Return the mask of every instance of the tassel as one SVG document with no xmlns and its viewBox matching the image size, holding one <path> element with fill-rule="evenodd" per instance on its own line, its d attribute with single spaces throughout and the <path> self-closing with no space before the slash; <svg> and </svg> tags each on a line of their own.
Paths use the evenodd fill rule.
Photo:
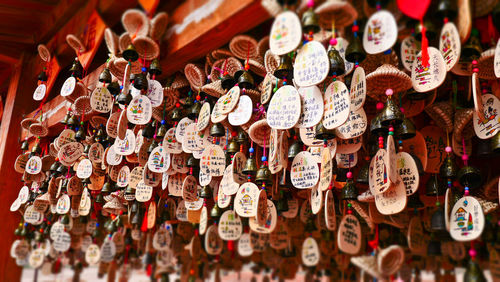
<svg viewBox="0 0 500 282">
<path fill-rule="evenodd" d="M 146 209 L 144 216 L 141 227 L 141 230 L 142 232 L 146 232 L 148 230 L 147 228 L 148 222 L 147 224 L 148 218 L 147 220 L 148 212 Z"/>
<path fill-rule="evenodd" d="M 428 40 L 426 36 L 426 29 L 423 22 L 423 18 L 422 20 L 421 18 L 420 23 L 422 27 L 422 38 L 421 42 L 422 42 L 421 46 L 422 52 L 422 66 L 424 67 L 428 67 L 429 65 L 428 43 Z"/>
</svg>

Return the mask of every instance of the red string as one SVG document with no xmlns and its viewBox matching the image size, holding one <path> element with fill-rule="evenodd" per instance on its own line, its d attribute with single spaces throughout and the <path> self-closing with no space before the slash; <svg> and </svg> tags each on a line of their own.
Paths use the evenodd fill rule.
<svg viewBox="0 0 500 282">
<path fill-rule="evenodd" d="M 422 19 L 421 18 L 420 22 L 422 29 L 422 42 L 421 46 L 422 50 L 422 66 L 424 67 L 428 67 L 429 65 L 428 43 L 428 40 L 426 36 L 426 29 Z"/>
</svg>

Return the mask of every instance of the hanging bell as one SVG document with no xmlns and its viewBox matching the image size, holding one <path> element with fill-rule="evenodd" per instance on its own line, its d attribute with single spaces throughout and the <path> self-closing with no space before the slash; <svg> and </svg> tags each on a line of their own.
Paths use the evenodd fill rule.
<svg viewBox="0 0 500 282">
<path fill-rule="evenodd" d="M 345 55 L 345 59 L 350 62 L 355 63 L 357 62 L 360 63 L 366 58 L 366 53 L 363 48 L 361 40 L 358 36 L 354 36 L 350 43 L 349 44 L 346 49 Z"/>
<path fill-rule="evenodd" d="M 419 175 L 423 175 L 425 171 L 424 170 L 422 163 L 419 157 L 418 157 L 412 153 L 410 153 L 410 154 L 415 162 L 415 164 L 416 164 Z"/>
<path fill-rule="evenodd" d="M 294 137 L 295 140 L 291 145 L 288 150 L 288 159 L 292 162 L 296 155 L 302 151 L 302 145 L 303 145 L 300 139 L 296 134 Z"/>
<path fill-rule="evenodd" d="M 109 181 L 108 181 L 105 183 L 104 184 L 101 190 L 101 193 L 103 193 L 107 194 L 112 192 L 111 185 Z"/>
<path fill-rule="evenodd" d="M 199 196 L 204 199 L 209 199 L 213 197 L 213 193 L 211 187 L 207 185 L 206 185 L 204 186 L 203 186 L 200 192 L 200 194 Z"/>
<path fill-rule="evenodd" d="M 441 184 L 438 178 L 437 179 L 437 174 L 434 174 L 433 178 L 432 176 L 431 176 L 426 184 L 426 193 L 424 193 L 428 196 L 438 196 L 443 194 L 444 192 L 442 188 L 441 189 Z"/>
<path fill-rule="evenodd" d="M 328 140 L 332 139 L 336 137 L 335 133 L 333 129 L 329 130 L 325 128 L 322 121 L 321 121 L 316 125 L 315 132 L 315 138 L 321 140 Z"/>
<path fill-rule="evenodd" d="M 78 59 L 79 58 L 75 58 L 74 62 L 73 62 L 72 66 L 69 71 L 73 74 L 71 75 L 77 78 L 82 78 L 83 70 L 83 68 Z"/>
<path fill-rule="evenodd" d="M 76 133 L 74 139 L 75 137 L 76 141 L 81 142 L 83 140 L 85 140 L 86 136 L 85 129 L 84 131 L 84 127 L 82 124 L 78 129 Z"/>
<path fill-rule="evenodd" d="M 95 203 L 102 204 L 106 203 L 105 202 L 104 198 L 103 197 L 102 193 L 100 193 L 96 196 Z"/>
<path fill-rule="evenodd" d="M 118 95 L 120 92 L 120 86 L 118 82 L 116 81 L 109 83 L 107 87 L 108 91 L 114 96 Z"/>
<path fill-rule="evenodd" d="M 450 21 L 454 20 L 457 15 L 457 5 L 456 0 L 440 0 L 438 4 L 437 10 L 435 15 L 440 21 L 444 21 L 446 17 Z"/>
<path fill-rule="evenodd" d="M 447 232 L 446 227 L 444 210 L 440 205 L 432 215 L 431 218 L 431 228 L 432 232 Z"/>
<path fill-rule="evenodd" d="M 144 72 L 142 72 L 137 74 L 136 74 L 133 81 L 133 87 L 140 90 L 144 90 L 147 91 L 148 89 L 148 83 L 146 75 Z"/>
<path fill-rule="evenodd" d="M 423 23 L 425 27 L 426 31 L 425 35 L 430 43 L 432 41 L 436 38 L 437 34 L 435 30 L 435 27 L 431 20 L 427 19 L 425 19 Z M 422 39 L 422 35 L 423 27 L 419 21 L 415 23 L 414 31 L 415 29 L 414 37 L 417 41 L 421 41 Z"/>
<path fill-rule="evenodd" d="M 68 169 L 67 167 L 61 164 L 60 164 L 58 168 L 57 167 L 57 172 L 60 174 L 67 173 Z"/>
<path fill-rule="evenodd" d="M 303 33 L 309 34 L 312 33 L 312 34 L 316 33 L 320 31 L 319 20 L 319 15 L 314 12 L 312 8 L 309 8 L 302 16 L 302 21 L 301 19 Z"/>
<path fill-rule="evenodd" d="M 199 167 L 199 160 L 195 158 L 193 158 L 195 157 L 191 154 L 188 158 L 186 162 L 186 166 L 189 168 L 192 168 Z"/>
<path fill-rule="evenodd" d="M 408 197 L 407 208 L 412 209 L 421 209 L 425 207 L 424 203 L 420 200 L 419 193 L 414 193 Z"/>
<path fill-rule="evenodd" d="M 327 75 L 332 76 L 334 75 L 339 76 L 345 74 L 345 63 L 338 50 L 334 47 L 330 45 L 330 47 L 328 51 L 328 56 L 330 64 L 329 74 Z"/>
<path fill-rule="evenodd" d="M 155 133 L 155 129 L 153 123 L 154 122 L 150 122 L 143 128 L 142 132 L 142 136 L 145 138 L 149 139 L 153 138 Z"/>
<path fill-rule="evenodd" d="M 162 74 L 161 66 L 159 61 L 158 58 L 155 58 L 151 63 L 148 71 L 151 76 L 158 76 Z"/>
<path fill-rule="evenodd" d="M 487 281 L 479 265 L 474 260 L 470 259 L 468 263 L 468 265 L 464 274 L 463 281 L 466 282 L 485 282 Z"/>
<path fill-rule="evenodd" d="M 72 115 L 69 119 L 67 123 L 68 126 L 77 126 L 79 123 L 78 118 L 74 115 Z"/>
<path fill-rule="evenodd" d="M 368 162 L 362 166 L 358 172 L 356 180 L 357 183 L 364 184 L 369 184 L 369 169 L 370 163 Z"/>
<path fill-rule="evenodd" d="M 358 192 L 357 188 L 352 180 L 347 180 L 347 181 L 343 188 L 342 187 L 341 195 L 341 199 L 344 200 L 357 200 Z"/>
<path fill-rule="evenodd" d="M 66 125 L 67 125 L 69 120 L 71 116 L 71 113 L 68 111 L 64 117 L 60 122 L 61 124 Z"/>
<path fill-rule="evenodd" d="M 491 137 L 490 146 L 490 150 L 495 153 L 500 153 L 500 133 L 499 131 L 492 139 Z"/>
<path fill-rule="evenodd" d="M 388 128 L 382 125 L 381 120 L 382 113 L 379 113 L 371 120 L 370 125 L 370 131 L 372 134 L 372 136 L 376 136 L 376 135 L 380 136 L 384 136 L 387 135 L 388 131 Z"/>
<path fill-rule="evenodd" d="M 474 189 L 479 187 L 481 184 L 482 178 L 481 180 L 481 175 L 480 171 L 476 168 L 471 166 L 463 166 L 459 171 L 457 176 L 460 183 L 463 186 L 469 187 L 470 189 Z"/>
<path fill-rule="evenodd" d="M 410 139 L 416 136 L 416 130 L 415 126 L 411 120 L 407 118 L 404 118 L 403 121 L 399 125 L 395 126 L 394 132 L 395 138 L 403 140 Z"/>
<path fill-rule="evenodd" d="M 166 134 L 168 130 L 166 124 L 164 120 L 162 120 L 161 123 L 160 127 L 159 127 L 157 132 L 156 137 L 158 140 L 163 140 L 163 139 Z"/>
<path fill-rule="evenodd" d="M 462 61 L 471 61 L 477 59 L 481 56 L 482 50 L 482 49 L 479 36 L 479 32 L 477 29 L 473 28 L 470 35 L 469 39 L 466 44 L 462 47 L 461 54 L 461 60 L 462 58 L 466 59 Z"/>
<path fill-rule="evenodd" d="M 245 166 L 242 171 L 243 174 L 254 176 L 257 172 L 257 166 L 255 158 L 252 156 L 246 160 Z"/>
<path fill-rule="evenodd" d="M 171 116 L 171 120 L 174 121 L 180 121 L 183 117 L 182 111 L 180 107 L 175 107 L 172 111 Z"/>
<path fill-rule="evenodd" d="M 478 139 L 478 141 L 474 145 L 473 151 L 476 152 L 475 155 L 478 158 L 484 159 L 488 158 L 493 157 L 496 155 L 491 153 L 491 145 L 492 138 L 489 139 Z"/>
<path fill-rule="evenodd" d="M 21 145 L 21 149 L 22 151 L 26 151 L 29 150 L 29 144 L 28 140 L 24 140 Z"/>
<path fill-rule="evenodd" d="M 236 80 L 230 75 L 226 73 L 222 78 L 221 81 L 221 85 L 224 90 L 228 90 L 232 88 L 236 83 Z"/>
<path fill-rule="evenodd" d="M 280 79 L 284 79 L 291 80 L 293 76 L 293 66 L 291 57 L 287 55 L 284 55 L 280 56 L 280 64 L 273 74 L 276 78 Z"/>
<path fill-rule="evenodd" d="M 158 147 L 158 141 L 157 143 L 156 139 L 153 139 L 152 143 L 150 145 L 147 150 L 148 155 L 149 154 L 157 147 Z"/>
<path fill-rule="evenodd" d="M 219 123 L 215 123 L 211 126 L 210 131 L 210 136 L 215 137 L 220 137 L 225 136 L 225 129 L 223 125 Z"/>
<path fill-rule="evenodd" d="M 245 70 L 238 78 L 238 84 L 241 89 L 254 89 L 255 85 L 254 84 L 254 80 L 252 76 L 249 71 Z"/>
<path fill-rule="evenodd" d="M 404 116 L 400 109 L 396 104 L 393 99 L 389 98 L 380 114 L 380 121 L 383 126 L 388 126 L 392 124 L 396 127 L 402 123 L 405 117 Z"/>
<path fill-rule="evenodd" d="M 110 72 L 108 68 L 104 68 L 102 72 L 100 73 L 99 78 L 99 82 L 106 83 L 111 83 L 112 81 L 112 77 Z"/>
<path fill-rule="evenodd" d="M 218 206 L 217 202 L 216 201 L 213 207 L 210 212 L 210 217 L 214 219 L 218 219 L 221 215 L 221 211 L 219 207 Z"/>
<path fill-rule="evenodd" d="M 258 170 L 256 174 L 256 178 L 255 183 L 259 186 L 271 187 L 273 183 L 273 180 L 271 172 L 267 166 L 266 165 L 262 165 Z"/>
<path fill-rule="evenodd" d="M 127 48 L 122 52 L 122 55 L 125 60 L 129 62 L 135 62 L 139 57 L 139 55 L 136 50 L 133 44 L 129 44 Z"/>
<path fill-rule="evenodd" d="M 194 99 L 192 94 L 191 93 L 190 91 L 188 95 L 184 100 L 183 108 L 184 107 L 186 109 L 190 108 L 194 103 Z"/>
<path fill-rule="evenodd" d="M 287 199 L 284 196 L 284 192 L 282 191 L 280 191 L 280 197 L 277 202 L 276 205 L 277 212 L 280 214 L 289 210 L 288 203 Z"/>
<path fill-rule="evenodd" d="M 126 94 L 122 91 L 118 96 L 117 98 L 117 102 L 122 105 L 128 105 L 131 101 L 133 98 L 133 97 L 130 92 Z"/>
<path fill-rule="evenodd" d="M 440 177 L 444 179 L 452 179 L 456 178 L 458 170 L 457 166 L 451 154 L 448 154 L 440 167 Z"/>
<path fill-rule="evenodd" d="M 239 128 L 236 140 L 237 140 L 237 142 L 241 145 L 247 142 L 248 138 L 248 136 L 247 134 L 243 129 Z"/>
<path fill-rule="evenodd" d="M 48 78 L 47 76 L 47 72 L 46 74 L 45 70 L 42 70 L 38 76 L 38 80 L 44 82 L 46 82 Z"/>
<path fill-rule="evenodd" d="M 201 104 L 200 102 L 196 102 L 189 108 L 188 112 L 187 117 L 191 119 L 192 120 L 196 120 L 198 118 L 201 108 Z"/>
</svg>

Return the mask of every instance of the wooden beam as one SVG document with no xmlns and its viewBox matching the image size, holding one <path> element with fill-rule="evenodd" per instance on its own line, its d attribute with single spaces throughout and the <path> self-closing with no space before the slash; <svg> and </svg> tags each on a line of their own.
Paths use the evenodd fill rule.
<svg viewBox="0 0 500 282">
<path fill-rule="evenodd" d="M 230 39 L 236 35 L 247 31 L 270 18 L 269 14 L 262 6 L 260 0 L 211 0 L 207 1 L 195 0 L 187 0 L 175 10 L 172 16 L 173 25 L 168 31 L 165 38 L 168 46 L 162 46 L 162 50 L 167 51 L 161 62 L 164 75 L 169 75 L 182 68 L 190 61 L 202 57 L 209 52 L 226 44 Z M 206 17 L 201 19 L 196 17 L 195 14 L 206 15 Z M 207 16 L 207 9 L 214 9 L 214 11 Z M 193 22 L 187 22 L 190 18 Z"/>
<path fill-rule="evenodd" d="M 8 250 L 15 239 L 14 232 L 20 219 L 19 214 L 10 212 L 9 207 L 12 202 L 17 198 L 19 189 L 22 185 L 21 181 L 21 174 L 15 173 L 13 169 L 13 164 L 20 153 L 20 145 L 18 141 L 21 131 L 19 124 L 22 119 L 23 108 L 32 101 L 19 93 L 26 93 L 28 90 L 28 84 L 22 82 L 31 76 L 31 66 L 25 62 L 31 61 L 26 58 L 21 57 L 20 63 L 14 66 L 13 73 L 11 77 L 2 120 L 0 128 L 0 176 L 0 201 L 2 204 L 0 207 L 0 218 L 2 218 L 2 223 L 0 226 L 0 232 L 2 235 L 2 240 L 0 240 L 0 248 L 3 250 Z M 15 260 L 11 258 L 8 252 L 0 252 L 0 281 L 20 281 L 21 268 L 16 265 Z"/>
</svg>

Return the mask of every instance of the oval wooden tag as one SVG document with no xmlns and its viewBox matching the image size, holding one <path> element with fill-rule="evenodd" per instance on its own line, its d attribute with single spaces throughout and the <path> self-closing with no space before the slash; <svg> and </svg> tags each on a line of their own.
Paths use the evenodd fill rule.
<svg viewBox="0 0 500 282">
<path fill-rule="evenodd" d="M 231 241 L 239 239 L 241 235 L 243 230 L 241 220 L 239 216 L 235 212 L 231 210 L 226 210 L 222 215 L 219 221 L 218 228 L 219 235 L 222 240 Z"/>
<path fill-rule="evenodd" d="M 405 152 L 399 152 L 397 155 L 397 170 L 399 175 L 405 186 L 406 190 L 406 195 L 409 196 L 415 193 L 419 186 L 419 175 L 417 166 L 412 156 Z"/>
<path fill-rule="evenodd" d="M 395 145 L 393 135 L 389 135 L 387 138 L 386 145 L 386 150 L 387 152 L 385 161 L 386 167 L 387 172 L 389 180 L 393 183 L 398 183 L 400 180 L 399 173 L 398 175 L 397 157 L 395 149 Z"/>
<path fill-rule="evenodd" d="M 277 225 L 275 229 L 270 235 L 270 245 L 273 249 L 277 250 L 281 250 L 286 248 L 289 244 L 290 238 L 288 232 L 288 228 L 286 224 L 285 223 L 283 218 L 279 217 L 278 220 Z M 241 241 L 241 236 L 240 239 Z"/>
<path fill-rule="evenodd" d="M 128 166 L 124 165 L 119 171 L 118 174 L 116 184 L 118 187 L 122 187 L 122 188 L 127 186 L 129 182 L 130 176 L 130 170 Z"/>
<path fill-rule="evenodd" d="M 332 177 L 333 167 L 332 160 L 329 148 L 323 148 L 321 152 L 321 167 L 320 171 L 319 190 L 322 191 L 327 191 L 330 186 L 331 180 L 332 182 Z"/>
<path fill-rule="evenodd" d="M 55 250 L 59 252 L 65 252 L 70 249 L 71 243 L 71 238 L 70 234 L 66 232 L 62 232 L 60 235 L 55 238 L 52 245 Z"/>
<path fill-rule="evenodd" d="M 335 205 L 335 201 L 332 190 L 328 190 L 327 192 L 326 190 L 324 209 L 324 215 L 326 224 L 326 228 L 331 231 L 334 231 L 336 228 L 336 216 Z"/>
<path fill-rule="evenodd" d="M 214 106 L 212 110 L 211 117 L 211 122 L 214 123 L 218 123 L 224 121 L 227 117 L 227 115 L 222 113 L 221 108 L 222 110 L 222 100 L 220 97 L 219 99 Z"/>
<path fill-rule="evenodd" d="M 461 44 L 459 34 L 457 28 L 453 22 L 448 22 L 442 27 L 441 32 L 439 43 L 439 49 L 445 62 L 446 66 L 446 71 L 450 71 L 455 65 L 458 61 L 460 57 L 461 48 Z"/>
<path fill-rule="evenodd" d="M 148 80 L 148 84 L 147 97 L 150 99 L 152 108 L 153 107 L 157 107 L 162 105 L 163 100 L 163 88 L 161 84 L 156 80 L 150 79 L 152 80 Z"/>
<path fill-rule="evenodd" d="M 186 177 L 183 182 L 182 189 L 182 198 L 187 202 L 193 202 L 198 200 L 197 188 L 197 184 L 196 179 L 194 176 L 190 175 L 186 176 Z"/>
<path fill-rule="evenodd" d="M 417 157 L 418 157 L 421 162 L 424 169 L 425 171 L 427 164 L 427 150 L 426 143 L 423 136 L 422 135 L 419 131 L 416 131 L 416 136 L 410 139 L 405 140 L 402 145 L 403 145 L 403 151 L 407 152 Z"/>
<path fill-rule="evenodd" d="M 413 64 L 411 78 L 414 90 L 418 92 L 427 92 L 432 90 L 440 86 L 444 81 L 446 77 L 446 65 L 442 55 L 436 48 L 432 47 L 428 47 L 429 59 L 429 66 L 426 67 L 422 66 L 422 52 L 419 52 Z"/>
<path fill-rule="evenodd" d="M 185 118 L 181 119 L 178 124 L 176 128 L 175 126 L 175 137 L 177 141 L 178 142 L 183 143 L 187 127 L 190 126 L 188 125 L 194 122 L 186 116 Z"/>
<path fill-rule="evenodd" d="M 30 174 L 35 175 L 41 172 L 42 168 L 42 161 L 40 157 L 36 156 L 31 156 L 33 157 L 29 158 L 26 164 L 25 168 L 25 172 Z"/>
<path fill-rule="evenodd" d="M 66 97 L 70 95 L 74 92 L 76 84 L 76 78 L 72 76 L 66 79 L 61 88 L 60 95 L 64 97 Z"/>
<path fill-rule="evenodd" d="M 238 254 L 243 257 L 247 257 L 253 254 L 253 249 L 251 244 L 250 243 L 251 238 L 249 233 L 246 233 L 242 234 L 238 241 Z"/>
<path fill-rule="evenodd" d="M 298 86 L 303 87 L 311 86 L 319 84 L 327 77 L 330 66 L 328 57 L 324 46 L 319 41 L 309 41 L 300 48 L 296 56 L 294 64 L 294 73 L 293 77 L 294 81 Z"/>
<path fill-rule="evenodd" d="M 396 42 L 398 34 L 398 28 L 396 22 L 393 15 L 389 11 L 385 10 L 379 10 L 370 16 L 365 26 L 363 37 L 363 46 L 365 50 L 368 54 L 376 54 L 381 53 L 391 48 Z"/>
<path fill-rule="evenodd" d="M 204 235 L 207 229 L 208 223 L 208 213 L 206 205 L 201 208 L 200 218 L 199 229 L 198 228 L 199 232 L 200 235 Z"/>
<path fill-rule="evenodd" d="M 320 254 L 317 242 L 316 241 L 313 237 L 307 237 L 304 241 L 302 245 L 302 251 L 301 255 L 303 264 L 310 267 L 313 266 L 317 265 L 320 259 Z"/>
<path fill-rule="evenodd" d="M 126 110 L 127 116 L 128 121 L 134 124 L 141 125 L 147 124 L 151 120 L 152 114 L 152 107 L 150 99 L 144 95 L 139 95 L 132 99 Z"/>
<path fill-rule="evenodd" d="M 221 253 L 223 248 L 223 242 L 219 236 L 217 227 L 215 225 L 211 225 L 207 230 L 205 237 L 204 243 L 205 251 L 210 255 L 217 255 Z"/>
<path fill-rule="evenodd" d="M 224 193 L 223 189 L 219 186 L 218 185 L 217 201 L 219 208 L 225 208 L 229 206 L 231 202 L 231 196 Z"/>
<path fill-rule="evenodd" d="M 296 49 L 299 45 L 302 39 L 302 28 L 300 20 L 294 12 L 290 11 L 286 11 L 277 15 L 272 25 L 270 35 L 269 42 L 270 48 L 272 53 L 276 55 L 284 55 Z"/>
<path fill-rule="evenodd" d="M 371 193 L 374 195 L 380 194 L 384 192 L 388 189 L 390 185 L 390 180 L 389 182 L 388 177 L 387 170 L 385 160 L 387 155 L 387 151 L 381 148 L 377 152 L 375 156 L 371 160 L 369 170 L 369 185 Z"/>
<path fill-rule="evenodd" d="M 310 198 L 311 208 L 312 213 L 315 214 L 319 213 L 322 207 L 323 201 L 323 195 L 321 190 L 319 190 L 317 185 L 311 189 L 311 194 Z"/>
<path fill-rule="evenodd" d="M 45 253 L 43 249 L 41 248 L 37 248 L 30 253 L 29 258 L 29 265 L 33 268 L 39 268 L 43 264 L 45 256 Z"/>
<path fill-rule="evenodd" d="M 137 185 L 136 187 L 135 196 L 136 200 L 140 202 L 145 202 L 150 200 L 152 196 L 153 188 L 153 187 L 146 185 L 142 179 Z"/>
<path fill-rule="evenodd" d="M 446 135 L 440 127 L 434 126 L 426 126 L 420 130 L 424 140 L 426 146 L 427 152 L 427 160 L 425 168 L 425 172 L 432 173 L 439 173 L 440 167 L 446 156 L 446 152 L 444 150 L 446 142 Z M 407 142 L 405 141 L 403 144 Z"/>
<path fill-rule="evenodd" d="M 260 99 L 260 103 L 263 105 L 269 102 L 270 99 L 273 93 L 273 85 L 274 87 L 273 80 L 273 75 L 269 73 L 267 73 L 262 84 L 263 85 L 261 94 Z"/>
<path fill-rule="evenodd" d="M 408 246 L 410 250 L 413 254 L 422 255 L 426 255 L 427 251 L 427 246 L 428 242 L 426 241 L 427 236 L 424 232 L 423 226 L 422 226 L 420 218 L 417 216 L 411 218 L 409 225 L 407 238 L 408 242 Z"/>
<path fill-rule="evenodd" d="M 59 160 L 62 164 L 66 166 L 70 166 L 76 162 L 80 157 L 83 153 L 84 149 L 82 144 L 77 142 L 73 142 L 66 144 L 59 149 L 58 156 Z"/>
<path fill-rule="evenodd" d="M 267 213 L 265 217 L 265 220 L 263 224 L 259 224 L 256 218 L 255 217 L 251 217 L 249 221 L 249 223 L 250 229 L 256 232 L 269 234 L 270 233 L 275 229 L 277 221 L 277 213 L 276 208 L 274 204 L 271 200 L 267 199 Z"/>
<path fill-rule="evenodd" d="M 343 124 L 348 118 L 350 111 L 351 104 L 350 99 L 349 93 L 347 88 L 343 82 L 337 80 L 329 85 L 324 95 L 324 109 L 323 124 L 325 128 L 329 129 L 333 129 Z"/>
<path fill-rule="evenodd" d="M 101 163 L 103 159 L 104 153 L 104 148 L 100 143 L 96 142 L 90 146 L 88 156 L 91 162 L 96 163 Z"/>
<path fill-rule="evenodd" d="M 116 254 L 116 247 L 113 241 L 111 240 L 104 240 L 103 245 L 102 243 L 100 251 L 101 253 L 101 261 L 104 262 L 111 262 L 114 258 Z"/>
<path fill-rule="evenodd" d="M 286 218 L 294 218 L 297 216 L 299 209 L 299 203 L 297 199 L 293 198 L 288 200 L 287 199 L 288 209 L 288 210 L 284 212 L 281 213 L 282 216 Z"/>
<path fill-rule="evenodd" d="M 357 218 L 352 214 L 348 214 L 343 217 L 340 223 L 337 238 L 337 243 L 339 250 L 345 253 L 353 255 L 357 254 L 360 251 L 362 243 L 361 227 L 359 222 Z"/>
<path fill-rule="evenodd" d="M 482 234 L 485 224 L 485 220 L 482 208 L 479 202 L 473 196 L 464 196 L 456 202 L 451 212 L 450 225 L 450 235 L 454 240 L 463 242 L 475 240 Z"/>
<path fill-rule="evenodd" d="M 349 44 L 349 41 L 344 38 L 340 37 L 336 37 L 337 41 L 337 45 L 335 46 L 339 52 L 341 56 L 344 61 L 345 67 L 345 72 L 343 76 L 345 77 L 345 76 L 350 74 L 354 68 L 354 63 L 350 62 L 345 59 L 345 55 L 347 48 Z"/>
<path fill-rule="evenodd" d="M 495 50 L 494 61 L 494 72 L 496 77 L 499 78 L 500 78 L 500 38 L 497 42 Z"/>
<path fill-rule="evenodd" d="M 338 143 L 336 147 L 336 153 L 345 154 L 349 154 L 357 152 L 360 150 L 363 143 L 362 140 L 362 136 L 359 136 L 354 138 L 348 139 L 335 139 Z"/>
<path fill-rule="evenodd" d="M 118 136 L 115 140 L 114 145 L 113 147 L 116 153 L 117 154 L 125 156 L 130 155 L 135 152 L 136 144 L 136 140 L 134 132 L 130 129 L 126 130 L 125 138 L 121 139 Z"/>
<path fill-rule="evenodd" d="M 253 113 L 253 106 L 252 101 L 250 97 L 246 95 L 241 95 L 239 99 L 238 103 L 236 107 L 232 112 L 228 114 L 228 120 L 231 125 L 235 126 L 239 126 L 248 123 Z"/>
<path fill-rule="evenodd" d="M 231 164 L 227 166 L 225 170 L 224 175 L 220 183 L 219 189 L 222 189 L 223 193 L 227 195 L 233 195 L 237 193 L 238 192 L 238 188 L 240 188 L 240 185 L 233 180 L 232 174 L 233 168 L 232 169 L 233 164 Z"/>
<path fill-rule="evenodd" d="M 168 153 L 177 154 L 182 152 L 182 143 L 178 141 L 175 134 L 176 130 L 176 128 L 170 128 L 167 132 L 163 140 L 162 145 Z"/>
<path fill-rule="evenodd" d="M 309 87 L 303 87 L 299 88 L 298 92 L 301 98 L 301 114 L 297 125 L 299 128 L 303 128 L 312 127 L 318 124 L 321 120 L 323 116 L 323 111 L 324 109 L 322 93 L 317 86 L 311 86 Z"/>
<path fill-rule="evenodd" d="M 45 97 L 47 88 L 45 84 L 42 83 L 38 85 L 33 94 L 33 100 L 37 101 L 41 101 Z"/>
<path fill-rule="evenodd" d="M 237 105 L 239 100 L 240 94 L 240 87 L 238 86 L 233 86 L 225 95 L 221 96 L 217 102 L 218 103 L 220 103 L 220 109 L 219 109 L 221 114 L 226 115 L 233 111 Z"/>
<path fill-rule="evenodd" d="M 335 128 L 335 132 L 337 136 L 342 139 L 350 139 L 360 137 L 366 130 L 368 123 L 367 119 L 366 114 L 362 107 L 357 110 L 350 112 L 347 120 L 339 127 Z"/>
<path fill-rule="evenodd" d="M 317 164 L 314 160 L 312 154 L 306 151 L 303 151 L 296 155 L 293 161 L 291 168 L 291 176 L 290 174 L 292 184 L 297 188 L 302 189 L 310 188 L 317 184 L 319 179 L 319 169 Z"/>
<path fill-rule="evenodd" d="M 205 149 L 202 154 L 200 161 L 200 168 L 205 173 L 214 177 L 221 176 L 224 174 L 226 162 L 224 152 L 221 146 L 213 144 Z"/>
<path fill-rule="evenodd" d="M 170 166 L 170 156 L 162 146 L 158 146 L 150 153 L 149 158 L 147 164 L 149 169 L 154 172 L 159 173 L 163 173 L 167 171 Z"/>
<path fill-rule="evenodd" d="M 237 152 L 233 157 L 231 167 L 232 165 L 231 175 L 233 179 L 233 181 L 239 184 L 244 184 L 247 180 L 247 175 L 245 175 L 242 171 L 244 168 L 246 161 L 246 156 L 241 152 Z"/>
<path fill-rule="evenodd" d="M 116 138 L 118 133 L 117 132 L 118 128 L 118 124 L 120 116 L 120 112 L 115 112 L 111 114 L 106 124 L 106 131 L 109 136 L 113 138 Z"/>
<path fill-rule="evenodd" d="M 378 210 L 381 214 L 387 215 L 396 214 L 402 211 L 406 206 L 407 200 L 406 193 L 406 189 L 403 182 L 399 180 L 399 183 L 391 183 L 390 187 L 384 192 L 379 194 L 375 194 L 375 203 Z"/>
<path fill-rule="evenodd" d="M 348 154 L 344 154 L 338 153 L 335 155 L 336 159 L 337 165 L 339 168 L 351 168 L 355 166 L 356 166 L 358 160 L 357 153 L 358 152 L 353 152 L 355 153 Z"/>
<path fill-rule="evenodd" d="M 90 160 L 88 159 L 83 159 L 78 163 L 77 172 L 77 177 L 82 179 L 89 178 L 92 173 L 92 164 Z"/>
<path fill-rule="evenodd" d="M 487 139 L 491 138 L 497 134 L 500 129 L 500 103 L 499 99 L 495 96 L 491 94 L 481 94 L 482 104 L 482 109 L 483 117 L 481 118 L 477 111 L 474 111 L 473 118 L 474 131 L 479 138 L 483 139 Z"/>
<path fill-rule="evenodd" d="M 92 109 L 97 112 L 102 113 L 107 113 L 111 111 L 113 107 L 113 97 L 109 91 L 106 87 L 96 87 L 92 93 L 90 99 L 90 104 Z"/>
<path fill-rule="evenodd" d="M 365 72 L 363 68 L 358 66 L 355 70 L 351 80 L 350 91 L 351 111 L 355 111 L 363 107 L 366 99 L 366 79 Z"/>
<path fill-rule="evenodd" d="M 410 72 L 412 71 L 413 62 L 414 62 L 416 57 L 420 50 L 421 49 L 420 44 L 413 36 L 408 36 L 402 40 L 401 45 L 401 55 L 400 53 L 402 63 L 406 70 Z"/>
<path fill-rule="evenodd" d="M 279 88 L 276 92 L 271 99 L 267 112 L 267 122 L 271 128 L 278 129 L 289 129 L 295 126 L 300 118 L 301 110 L 301 103 L 300 96 L 298 92 L 292 85 L 286 85 Z"/>
<path fill-rule="evenodd" d="M 200 131 L 202 131 L 207 128 L 210 122 L 210 113 L 211 109 L 210 104 L 211 103 L 205 102 L 202 106 L 199 113 L 197 123 L 197 129 Z"/>
</svg>

